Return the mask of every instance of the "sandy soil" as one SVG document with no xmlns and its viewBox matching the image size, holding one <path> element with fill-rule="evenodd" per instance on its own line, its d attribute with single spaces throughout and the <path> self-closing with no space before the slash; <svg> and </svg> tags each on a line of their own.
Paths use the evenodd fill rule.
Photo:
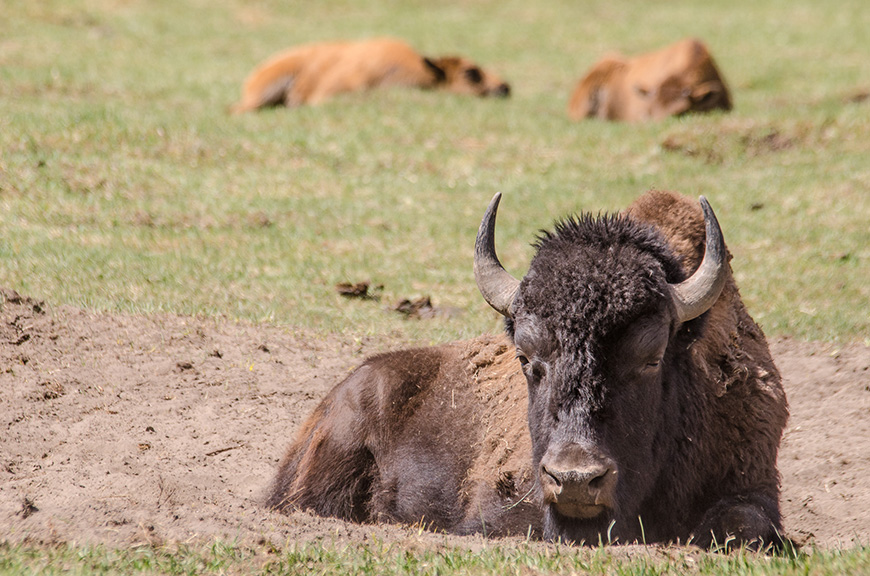
<svg viewBox="0 0 870 576">
<path fill-rule="evenodd" d="M 264 509 L 261 503 L 277 463 L 297 426 L 321 397 L 366 355 L 400 345 L 396 342 L 325 338 L 274 326 L 257 326 L 198 318 L 99 314 L 68 307 L 53 307 L 4 290 L 0 312 L 0 541 L 102 543 L 112 546 L 192 542 L 222 538 L 244 543 L 287 543 L 320 539 L 445 542 L 476 547 L 481 539 L 421 534 L 413 527 L 361 526 L 299 513 L 286 516 Z M 858 344 L 841 347 L 785 340 L 773 342 L 774 355 L 784 376 L 792 414 L 780 454 L 786 532 L 799 543 L 828 547 L 870 542 L 870 348 Z"/>
</svg>

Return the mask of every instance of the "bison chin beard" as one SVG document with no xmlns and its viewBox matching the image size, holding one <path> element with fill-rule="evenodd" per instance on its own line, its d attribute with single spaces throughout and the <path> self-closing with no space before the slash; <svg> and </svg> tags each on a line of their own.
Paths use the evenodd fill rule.
<svg viewBox="0 0 870 576">
<path fill-rule="evenodd" d="M 618 534 L 618 523 L 614 525 L 615 515 L 613 510 L 606 509 L 600 514 L 593 518 L 573 518 L 560 514 L 554 504 L 548 504 L 544 511 L 543 534 L 545 540 L 552 541 L 559 541 L 565 543 L 596 545 L 600 543 L 613 543 Z"/>
</svg>

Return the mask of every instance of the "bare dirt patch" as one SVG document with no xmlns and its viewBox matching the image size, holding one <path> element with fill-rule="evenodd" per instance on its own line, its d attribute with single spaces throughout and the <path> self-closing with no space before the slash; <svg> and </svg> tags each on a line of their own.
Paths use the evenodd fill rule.
<svg viewBox="0 0 870 576">
<path fill-rule="evenodd" d="M 420 534 L 414 527 L 361 526 L 299 513 L 286 516 L 266 510 L 261 503 L 277 463 L 297 426 L 323 395 L 366 355 L 400 344 L 386 339 L 361 343 L 350 338 L 326 338 L 281 327 L 185 317 L 100 314 L 68 307 L 49 307 L 6 290 L 0 316 L 0 541 L 102 543 L 112 546 L 200 541 L 221 538 L 245 543 L 310 541 L 324 538 L 360 541 L 373 536 L 385 541 L 445 542 L 445 536 Z M 856 344 L 842 347 L 785 340 L 773 343 L 774 355 L 785 378 L 792 414 L 780 455 L 786 530 L 798 543 L 832 546 L 870 542 L 870 348 Z M 450 538 L 452 542 L 475 548 L 481 541 L 475 538 Z"/>
<path fill-rule="evenodd" d="M 761 157 L 778 154 L 796 148 L 817 148 L 826 146 L 833 136 L 829 123 L 814 124 L 807 122 L 797 122 L 785 124 L 761 124 L 743 119 L 730 119 L 723 122 L 717 129 L 712 131 L 701 127 L 681 126 L 666 135 L 659 144 L 665 153 L 673 153 L 701 160 L 704 164 L 716 165 L 735 162 L 741 159 Z"/>
</svg>

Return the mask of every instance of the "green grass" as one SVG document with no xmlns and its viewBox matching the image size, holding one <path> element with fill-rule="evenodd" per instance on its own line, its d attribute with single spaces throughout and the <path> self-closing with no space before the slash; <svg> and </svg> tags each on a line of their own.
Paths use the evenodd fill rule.
<svg viewBox="0 0 870 576">
<path fill-rule="evenodd" d="M 290 546 L 283 550 L 268 546 L 253 549 L 217 543 L 209 545 L 119 550 L 100 547 L 45 547 L 0 545 L 0 574 L 91 574 L 95 575 L 158 574 L 176 575 L 227 574 L 311 575 L 319 574 L 374 575 L 382 576 L 427 574 L 502 575 L 574 574 L 609 575 L 650 575 L 683 574 L 721 576 L 774 574 L 784 576 L 865 574 L 870 568 L 870 547 L 857 547 L 847 550 L 818 550 L 789 557 L 772 557 L 744 551 L 720 555 L 684 549 L 633 549 L 630 554 L 615 552 L 606 547 L 592 549 L 550 545 L 522 544 L 510 546 L 494 546 L 473 550 L 452 547 L 411 549 L 399 544 L 386 544 L 374 541 L 366 544 L 316 543 Z"/>
<path fill-rule="evenodd" d="M 373 3 L 203 2 L 29 1 L 11 0 L 0 15 L 0 275 L 2 284 L 47 301 L 111 310 L 220 315 L 354 334 L 391 333 L 413 341 L 441 341 L 498 329 L 498 320 L 477 295 L 471 269 L 471 247 L 482 210 L 496 190 L 505 193 L 499 225 L 499 250 L 517 276 L 526 268 L 535 232 L 572 211 L 619 210 L 651 186 L 709 196 L 723 224 L 744 299 L 768 334 L 827 340 L 866 340 L 870 331 L 870 103 L 847 100 L 870 87 L 866 55 L 870 49 L 870 15 L 862 0 L 835 2 L 756 0 L 638 4 L 634 2 L 379 2 Z M 514 86 L 514 97 L 504 103 L 407 90 L 345 96 L 316 108 L 229 117 L 224 110 L 237 98 L 241 80 L 258 61 L 283 47 L 310 40 L 382 34 L 406 37 L 427 54 L 461 52 L 502 73 Z M 706 38 L 731 84 L 737 106 L 734 114 L 678 119 L 644 126 L 568 122 L 564 111 L 569 92 L 584 70 L 606 50 L 641 51 L 689 34 Z M 399 299 L 424 295 L 465 312 L 456 319 L 409 323 L 383 309 Z M 384 285 L 384 303 L 345 301 L 335 294 L 334 283 L 362 280 Z"/>
<path fill-rule="evenodd" d="M 480 217 L 494 192 L 504 192 L 497 245 L 506 267 L 519 276 L 527 266 L 535 232 L 572 211 L 619 210 L 653 186 L 708 196 L 722 222 L 743 298 L 768 335 L 839 341 L 867 341 L 870 334 L 870 102 L 856 97 L 870 92 L 870 13 L 864 0 L 723 0 L 666 2 L 481 0 L 469 2 L 228 1 L 4 0 L 0 22 L 0 284 L 49 302 L 103 310 L 215 315 L 292 325 L 318 332 L 345 332 L 350 336 L 386 334 L 411 342 L 437 342 L 500 329 L 500 320 L 479 298 L 472 276 L 471 249 Z M 73 570 L 84 573 L 329 572 L 350 564 L 357 573 L 537 573 L 663 573 L 667 572 L 824 574 L 859 573 L 870 563 L 866 546 L 787 559 L 759 559 L 749 555 L 635 563 L 584 550 L 498 547 L 472 553 L 447 550 L 406 553 L 367 546 L 341 548 L 312 546 L 267 557 L 233 547 L 130 550 L 26 546 L 0 548 L 0 573 Z M 376 36 L 403 36 L 427 54 L 462 53 L 497 71 L 514 84 L 510 101 L 485 101 L 432 92 L 396 91 L 344 96 L 319 107 L 230 117 L 225 112 L 252 66 L 278 49 L 311 40 Z M 688 34 L 706 39 L 731 85 L 737 107 L 732 114 L 690 117 L 646 125 L 567 122 L 565 107 L 570 91 L 585 69 L 606 52 L 651 50 Z M 465 312 L 454 318 L 411 323 L 384 309 L 400 298 L 422 296 Z M 346 301 L 335 293 L 336 282 L 361 280 L 384 285 L 382 302 Z"/>
</svg>

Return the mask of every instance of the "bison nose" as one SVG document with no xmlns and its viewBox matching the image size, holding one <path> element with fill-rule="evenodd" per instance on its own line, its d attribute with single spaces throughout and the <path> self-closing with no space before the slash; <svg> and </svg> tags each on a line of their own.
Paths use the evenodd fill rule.
<svg viewBox="0 0 870 576">
<path fill-rule="evenodd" d="M 545 458 L 541 463 L 540 478 L 545 501 L 555 506 L 562 515 L 578 518 L 591 518 L 597 516 L 606 509 L 614 507 L 616 486 L 618 475 L 615 462 L 605 456 L 594 456 L 584 451 L 580 451 L 579 458 Z"/>
</svg>

